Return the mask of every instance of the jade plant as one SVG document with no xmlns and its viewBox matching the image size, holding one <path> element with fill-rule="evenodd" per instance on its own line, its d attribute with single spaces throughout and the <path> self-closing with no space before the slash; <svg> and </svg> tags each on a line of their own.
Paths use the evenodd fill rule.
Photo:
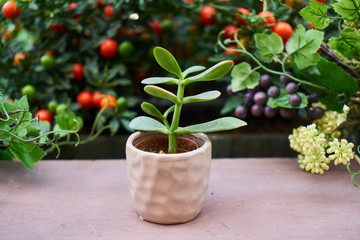
<svg viewBox="0 0 360 240">
<path fill-rule="evenodd" d="M 230 71 L 234 64 L 231 60 L 222 61 L 206 70 L 204 66 L 194 66 L 190 67 L 184 71 L 182 71 L 176 59 L 170 52 L 163 48 L 159 47 L 155 47 L 153 51 L 154 56 L 158 64 L 165 70 L 174 75 L 174 77 L 152 77 L 144 79 L 141 83 L 146 84 L 144 91 L 153 96 L 171 101 L 174 104 L 162 114 L 159 109 L 152 104 L 147 102 L 142 102 L 141 107 L 144 112 L 155 118 L 144 116 L 140 116 L 132 120 L 129 125 L 132 128 L 139 131 L 152 131 L 162 133 L 168 135 L 168 153 L 177 153 L 177 137 L 184 134 L 199 133 L 204 133 L 229 130 L 241 127 L 247 125 L 246 122 L 234 117 L 225 117 L 203 123 L 182 127 L 179 126 L 182 107 L 185 104 L 196 102 L 203 102 L 213 100 L 219 97 L 221 93 L 217 90 L 209 91 L 190 96 L 185 96 L 185 87 L 191 83 L 209 81 L 215 80 L 223 76 Z M 175 94 L 161 87 L 155 85 L 159 84 L 177 85 L 177 93 Z M 168 121 L 169 114 L 172 114 L 172 120 Z"/>
</svg>

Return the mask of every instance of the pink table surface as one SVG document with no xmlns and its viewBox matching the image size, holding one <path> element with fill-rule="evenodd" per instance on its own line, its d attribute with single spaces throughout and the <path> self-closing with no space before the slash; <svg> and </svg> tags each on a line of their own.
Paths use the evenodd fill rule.
<svg viewBox="0 0 360 240">
<path fill-rule="evenodd" d="M 74 240 L 111 239 L 174 239 L 188 240 L 217 239 L 313 239 L 322 240 L 337 239 L 360 240 L 360 190 L 354 187 L 350 181 L 350 174 L 342 167 L 327 172 L 323 175 L 313 175 L 299 170 L 296 159 L 288 158 L 273 158 L 247 159 L 216 159 L 212 161 L 212 169 L 208 194 L 203 211 L 195 220 L 180 225 L 160 225 L 140 220 L 132 206 L 127 184 L 126 169 L 126 162 L 122 160 L 71 160 L 41 161 L 32 172 L 18 163 L 0 162 L 0 240 L 34 240 L 69 239 Z"/>
</svg>

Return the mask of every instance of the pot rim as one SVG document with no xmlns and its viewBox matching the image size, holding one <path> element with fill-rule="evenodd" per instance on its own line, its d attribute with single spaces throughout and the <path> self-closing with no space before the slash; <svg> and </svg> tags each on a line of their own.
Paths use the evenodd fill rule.
<svg viewBox="0 0 360 240">
<path fill-rule="evenodd" d="M 136 131 L 129 136 L 126 143 L 126 146 L 132 150 L 130 151 L 140 151 L 144 154 L 152 155 L 157 158 L 161 157 L 162 159 L 165 158 L 171 157 L 172 159 L 177 158 L 181 159 L 182 158 L 196 154 L 210 147 L 211 147 L 211 142 L 208 136 L 204 133 L 198 133 L 184 134 L 187 135 L 191 135 L 195 136 L 204 140 L 204 144 L 200 146 L 196 149 L 195 150 L 183 153 L 169 154 L 165 154 L 142 151 L 134 146 L 133 142 L 143 134 L 152 134 L 150 133 L 159 134 L 156 132 L 146 132 Z"/>
</svg>

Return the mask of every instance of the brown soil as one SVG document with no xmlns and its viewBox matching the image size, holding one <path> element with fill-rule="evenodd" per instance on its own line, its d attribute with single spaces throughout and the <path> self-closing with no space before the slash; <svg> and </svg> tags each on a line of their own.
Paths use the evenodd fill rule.
<svg viewBox="0 0 360 240">
<path fill-rule="evenodd" d="M 166 137 L 159 137 L 157 138 L 147 139 L 136 144 L 135 147 L 143 151 L 155 153 L 161 153 L 165 154 L 168 153 L 168 138 Z M 198 146 L 195 142 L 191 140 L 186 138 L 178 137 L 177 146 L 178 150 L 177 153 L 182 153 L 191 151 L 195 150 L 199 147 Z"/>
</svg>

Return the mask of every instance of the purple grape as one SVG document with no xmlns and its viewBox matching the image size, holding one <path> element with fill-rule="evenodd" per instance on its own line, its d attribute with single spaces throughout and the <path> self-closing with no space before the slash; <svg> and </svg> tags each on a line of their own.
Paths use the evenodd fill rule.
<svg viewBox="0 0 360 240">
<path fill-rule="evenodd" d="M 15 127 L 18 123 L 18 121 L 15 121 L 11 123 L 10 126 L 11 127 Z"/>
<path fill-rule="evenodd" d="M 324 110 L 320 107 L 318 106 L 314 108 L 313 109 L 308 111 L 309 118 L 312 120 L 314 120 L 322 118 L 324 114 Z"/>
<path fill-rule="evenodd" d="M 301 97 L 298 94 L 294 93 L 292 94 L 291 94 L 289 98 L 289 102 L 291 106 L 296 107 L 300 105 L 302 101 Z"/>
<path fill-rule="evenodd" d="M 249 106 L 253 105 L 253 99 L 254 101 L 253 97 L 254 99 L 254 94 L 250 92 L 246 92 L 248 93 L 245 93 L 243 98 L 245 106 Z"/>
<path fill-rule="evenodd" d="M 290 94 L 296 93 L 297 92 L 299 88 L 297 84 L 293 82 L 289 82 L 286 86 L 286 91 Z"/>
<path fill-rule="evenodd" d="M 290 118 L 294 117 L 297 111 L 295 109 L 285 108 L 280 108 L 280 115 L 284 118 Z"/>
<path fill-rule="evenodd" d="M 317 102 L 318 100 L 318 98 L 324 97 L 324 94 L 322 93 L 313 93 L 309 95 L 307 95 L 308 102 L 311 106 L 311 104 Z"/>
<path fill-rule="evenodd" d="M 258 104 L 254 104 L 251 108 L 251 112 L 253 116 L 259 117 L 263 114 L 264 110 L 264 107 Z"/>
<path fill-rule="evenodd" d="M 36 138 L 34 136 L 31 136 L 27 137 L 28 141 L 29 140 Z M 34 140 L 34 142 L 37 142 L 37 140 Z"/>
<path fill-rule="evenodd" d="M 268 88 L 271 85 L 272 81 L 270 75 L 266 74 L 262 75 L 261 76 L 259 82 L 260 86 L 264 88 Z"/>
<path fill-rule="evenodd" d="M 233 85 L 229 84 L 226 89 L 226 93 L 230 96 L 233 96 L 235 94 L 232 90 L 232 86 Z"/>
<path fill-rule="evenodd" d="M 268 97 L 266 93 L 262 91 L 258 91 L 260 92 L 255 93 L 254 98 L 254 102 L 259 105 L 265 105 L 268 99 Z"/>
<path fill-rule="evenodd" d="M 280 81 L 285 84 L 287 84 L 290 80 L 291 79 L 283 75 L 280 76 Z M 287 74 L 293 76 L 292 72 L 288 71 L 286 71 Z"/>
<path fill-rule="evenodd" d="M 276 114 L 276 110 L 268 106 L 267 105 L 264 109 L 264 114 L 267 118 L 271 118 L 275 116 Z"/>
<path fill-rule="evenodd" d="M 254 94 L 260 90 L 260 87 L 258 86 L 254 87 L 256 88 L 251 89 L 247 89 L 248 92 L 253 93 L 254 93 Z"/>
<path fill-rule="evenodd" d="M 241 119 L 245 119 L 247 115 L 247 108 L 245 106 L 241 105 L 237 107 L 236 106 L 235 112 L 235 116 Z"/>
<path fill-rule="evenodd" d="M 272 86 L 270 86 L 267 92 L 268 96 L 272 98 L 277 98 L 280 94 L 280 88 L 274 85 Z"/>
</svg>

